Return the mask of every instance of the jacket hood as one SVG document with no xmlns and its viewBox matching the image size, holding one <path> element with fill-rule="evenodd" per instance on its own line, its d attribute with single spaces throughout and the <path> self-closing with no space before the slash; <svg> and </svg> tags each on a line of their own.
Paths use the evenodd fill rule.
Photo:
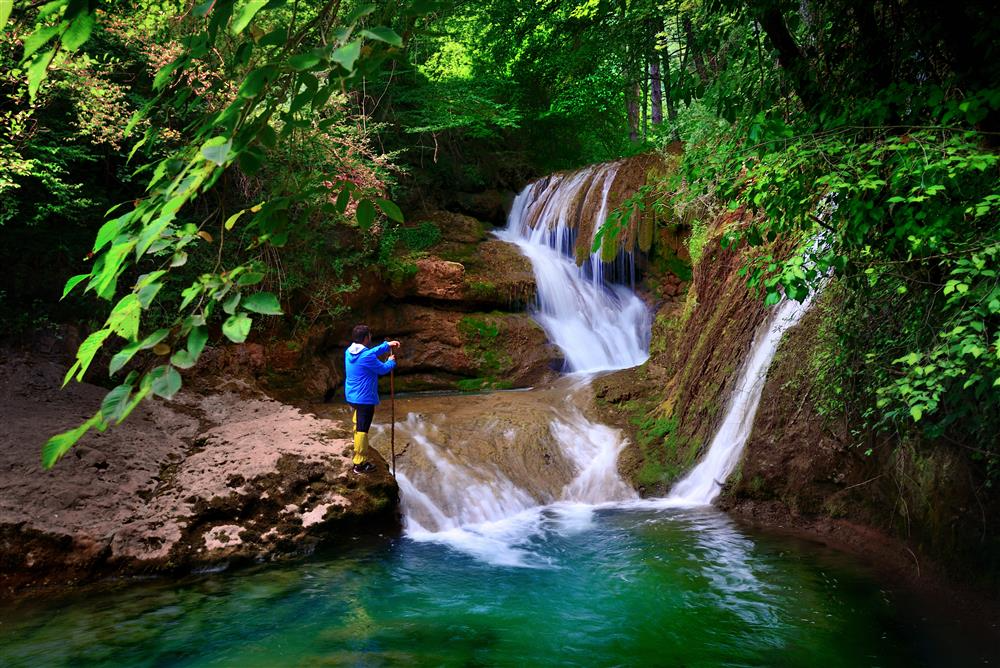
<svg viewBox="0 0 1000 668">
<path fill-rule="evenodd" d="M 353 343 L 347 350 L 347 352 L 353 355 L 356 355 L 367 349 L 365 345 L 361 343 Z"/>
</svg>

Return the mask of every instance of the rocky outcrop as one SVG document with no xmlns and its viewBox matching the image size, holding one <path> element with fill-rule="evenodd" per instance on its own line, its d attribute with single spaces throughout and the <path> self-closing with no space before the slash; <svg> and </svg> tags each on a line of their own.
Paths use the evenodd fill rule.
<svg viewBox="0 0 1000 668">
<path fill-rule="evenodd" d="M 9 353 L 0 370 L 0 396 L 6 423 L 0 446 L 0 581 L 7 589 L 28 583 L 71 581 L 114 573 L 182 571 L 241 562 L 272 560 L 304 553 L 357 532 L 397 526 L 395 484 L 381 460 L 376 472 L 361 477 L 350 472 L 351 439 L 341 423 L 316 417 L 258 394 L 242 381 L 229 381 L 211 395 L 180 394 L 173 402 L 146 401 L 123 427 L 86 435 L 50 472 L 41 469 L 39 454 L 45 437 L 75 425 L 99 404 L 105 389 L 77 383 L 59 391 L 62 364 Z"/>
<path fill-rule="evenodd" d="M 413 218 L 404 229 L 434 242 L 400 258 L 411 270 L 395 282 L 373 274 L 359 277 L 359 289 L 344 295 L 342 305 L 351 313 L 334 321 L 315 324 L 293 339 L 231 346 L 205 351 L 196 373 L 198 378 L 229 376 L 247 378 L 283 400 L 300 403 L 342 400 L 343 356 L 352 326 L 363 321 L 373 329 L 375 340 L 393 338 L 402 340 L 394 386 L 399 390 L 467 390 L 532 386 L 562 367 L 562 353 L 547 341 L 542 329 L 525 313 L 536 297 L 535 277 L 530 262 L 512 245 L 489 236 L 487 224 L 461 213 L 434 211 Z M 388 379 L 383 379 L 383 391 L 388 391 Z"/>
<path fill-rule="evenodd" d="M 555 346 L 548 343 L 543 331 L 528 315 L 497 312 L 485 313 L 450 311 L 428 306 L 405 304 L 387 308 L 372 314 L 370 323 L 377 331 L 393 333 L 405 342 L 396 355 L 401 372 L 396 376 L 396 388 L 401 390 L 454 389 L 481 389 L 489 387 L 522 387 L 534 385 L 560 367 L 561 354 Z"/>
</svg>

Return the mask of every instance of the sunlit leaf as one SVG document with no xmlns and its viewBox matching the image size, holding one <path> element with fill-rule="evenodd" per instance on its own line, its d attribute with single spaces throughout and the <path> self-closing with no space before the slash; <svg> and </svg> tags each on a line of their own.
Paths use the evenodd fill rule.
<svg viewBox="0 0 1000 668">
<path fill-rule="evenodd" d="M 275 295 L 269 292 L 257 292 L 243 299 L 242 306 L 247 310 L 266 315 L 282 315 L 283 313 L 278 300 Z"/>
</svg>

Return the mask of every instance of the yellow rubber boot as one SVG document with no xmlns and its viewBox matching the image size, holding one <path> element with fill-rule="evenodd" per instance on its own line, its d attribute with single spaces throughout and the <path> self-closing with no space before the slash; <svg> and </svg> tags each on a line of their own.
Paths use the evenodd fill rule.
<svg viewBox="0 0 1000 668">
<path fill-rule="evenodd" d="M 355 432 L 354 437 L 354 448 L 353 465 L 362 465 L 366 460 L 366 455 L 368 447 L 368 432 Z"/>
</svg>

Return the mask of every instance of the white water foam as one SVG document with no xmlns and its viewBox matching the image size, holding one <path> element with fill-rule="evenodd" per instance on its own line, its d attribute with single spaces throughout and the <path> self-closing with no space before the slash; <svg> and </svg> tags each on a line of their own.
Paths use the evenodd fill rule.
<svg viewBox="0 0 1000 668">
<path fill-rule="evenodd" d="M 565 405 L 553 408 L 550 433 L 575 470 L 575 475 L 554 500 L 539 498 L 520 488 L 493 465 L 460 462 L 448 450 L 434 443 L 440 429 L 447 429 L 447 422 L 429 423 L 411 412 L 403 426 L 432 469 L 408 474 L 401 470 L 397 473 L 406 534 L 416 541 L 442 543 L 489 563 L 507 566 L 547 567 L 554 564 L 540 559 L 530 548 L 532 541 L 543 533 L 573 534 L 590 528 L 595 508 L 612 503 L 637 499 L 637 494 L 618 476 L 616 464 L 618 456 L 626 441 L 619 430 L 590 421 L 568 399 Z M 506 430 L 503 435 L 509 439 L 519 438 L 515 430 Z"/>
</svg>

